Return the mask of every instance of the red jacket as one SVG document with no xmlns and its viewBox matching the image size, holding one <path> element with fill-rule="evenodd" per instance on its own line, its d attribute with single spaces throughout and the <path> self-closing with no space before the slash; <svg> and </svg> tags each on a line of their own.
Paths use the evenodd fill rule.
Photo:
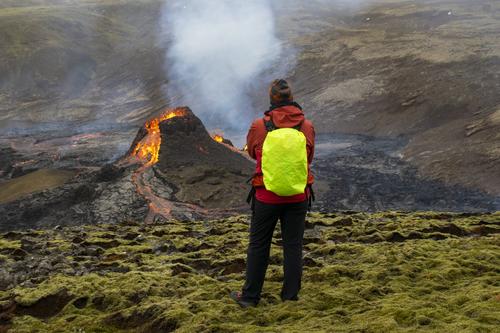
<svg viewBox="0 0 500 333">
<path fill-rule="evenodd" d="M 248 154 L 257 162 L 254 176 L 252 180 L 252 184 L 256 189 L 256 199 L 262 202 L 270 204 L 293 203 L 305 201 L 307 197 L 306 193 L 285 197 L 279 196 L 265 189 L 263 179 L 261 164 L 263 143 L 267 135 L 267 131 L 265 126 L 265 122 L 271 119 L 277 128 L 292 128 L 297 126 L 302 123 L 300 130 L 305 135 L 307 142 L 307 152 L 309 166 L 313 160 L 315 133 L 313 125 L 310 121 L 306 120 L 303 112 L 298 104 L 292 104 L 279 107 L 266 112 L 263 118 L 259 118 L 253 122 L 247 136 L 247 142 Z M 313 184 L 314 178 L 309 169 L 308 184 Z"/>
</svg>

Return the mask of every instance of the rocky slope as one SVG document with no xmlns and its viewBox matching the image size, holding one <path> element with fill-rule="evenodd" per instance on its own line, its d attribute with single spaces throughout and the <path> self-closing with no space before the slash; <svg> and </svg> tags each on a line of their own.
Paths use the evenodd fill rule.
<svg viewBox="0 0 500 333">
<path fill-rule="evenodd" d="M 1 2 L 0 7 L 0 43 L 2 47 L 0 53 L 0 126 L 5 132 L 20 133 L 32 133 L 51 129 L 66 130 L 85 125 L 95 128 L 105 128 L 117 123 L 139 123 L 167 105 L 160 85 L 166 82 L 163 61 L 163 49 L 154 47 L 158 40 L 155 31 L 161 1 L 51 1 Z"/>
<path fill-rule="evenodd" d="M 296 84 L 297 93 L 320 132 L 354 133 L 382 137 L 407 137 L 409 141 L 403 152 L 403 158 L 418 167 L 421 175 L 442 180 L 449 184 L 459 184 L 483 190 L 495 195 L 500 194 L 500 123 L 499 119 L 500 97 L 500 2 L 490 0 L 471 1 L 467 0 L 443 1 L 439 0 L 411 1 L 362 1 L 353 6 L 346 2 L 318 1 L 302 2 L 290 7 L 290 15 L 286 15 L 279 22 L 280 31 L 299 52 L 297 63 L 292 73 L 293 80 Z"/>
<path fill-rule="evenodd" d="M 186 222 L 172 221 L 152 226 L 132 221 L 117 225 L 83 226 L 36 231 L 32 230 L 3 233 L 0 237 L 0 332 L 125 332 L 325 332 L 362 332 L 470 331 L 495 332 L 500 323 L 499 248 L 500 214 L 467 214 L 386 212 L 374 214 L 353 213 L 311 214 L 307 219 L 305 236 L 304 281 L 300 301 L 283 303 L 278 299 L 282 276 L 279 228 L 274 236 L 269 269 L 261 303 L 256 309 L 242 310 L 228 298 L 229 291 L 240 288 L 244 280 L 245 254 L 249 218 L 245 216 L 209 221 Z"/>
</svg>

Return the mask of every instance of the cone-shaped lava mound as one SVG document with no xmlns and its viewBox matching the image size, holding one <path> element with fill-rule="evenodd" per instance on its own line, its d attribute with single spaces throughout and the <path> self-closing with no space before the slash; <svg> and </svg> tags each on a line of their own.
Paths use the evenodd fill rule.
<svg viewBox="0 0 500 333">
<path fill-rule="evenodd" d="M 183 202 L 193 203 L 206 208 L 228 208 L 243 207 L 249 187 L 246 182 L 251 175 L 254 167 L 252 162 L 230 145 L 218 142 L 210 136 L 200 119 L 188 107 L 169 109 L 161 116 L 148 122 L 139 131 L 128 153 L 134 155 L 143 160 L 145 164 L 154 165 L 154 175 L 174 189 L 175 200 Z"/>
</svg>

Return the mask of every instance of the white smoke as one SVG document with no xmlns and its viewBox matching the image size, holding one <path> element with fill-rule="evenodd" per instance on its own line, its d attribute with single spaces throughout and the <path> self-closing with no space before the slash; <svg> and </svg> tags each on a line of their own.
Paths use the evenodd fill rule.
<svg viewBox="0 0 500 333">
<path fill-rule="evenodd" d="M 169 79 L 167 92 L 172 104 L 184 104 L 190 106 L 208 125 L 240 130 L 248 128 L 248 121 L 254 117 L 256 111 L 252 109 L 252 101 L 249 96 L 256 87 L 256 83 L 262 80 L 262 74 L 271 72 L 278 75 L 276 63 L 282 53 L 282 45 L 275 35 L 274 15 L 269 0 L 219 0 L 215 1 L 201 0 L 179 1 L 167 1 L 163 7 L 161 30 L 163 36 L 169 35 L 172 39 L 166 54 L 166 68 Z"/>
</svg>

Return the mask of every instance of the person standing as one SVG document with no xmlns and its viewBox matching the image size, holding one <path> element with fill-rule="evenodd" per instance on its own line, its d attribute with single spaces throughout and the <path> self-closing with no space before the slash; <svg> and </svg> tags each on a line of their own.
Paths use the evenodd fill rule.
<svg viewBox="0 0 500 333">
<path fill-rule="evenodd" d="M 298 300 L 298 294 L 301 288 L 303 238 L 306 214 L 313 194 L 311 186 L 314 180 L 309 168 L 314 154 L 315 131 L 312 123 L 306 119 L 300 105 L 294 101 L 290 86 L 285 79 L 276 79 L 271 84 L 269 90 L 271 107 L 264 113 L 264 117 L 253 121 L 247 136 L 248 153 L 256 162 L 256 169 L 252 181 L 252 215 L 246 265 L 246 281 L 241 291 L 232 291 L 229 296 L 243 307 L 256 306 L 259 302 L 268 263 L 273 232 L 278 220 L 280 220 L 284 257 L 284 278 L 281 294 L 282 301 Z"/>
</svg>

